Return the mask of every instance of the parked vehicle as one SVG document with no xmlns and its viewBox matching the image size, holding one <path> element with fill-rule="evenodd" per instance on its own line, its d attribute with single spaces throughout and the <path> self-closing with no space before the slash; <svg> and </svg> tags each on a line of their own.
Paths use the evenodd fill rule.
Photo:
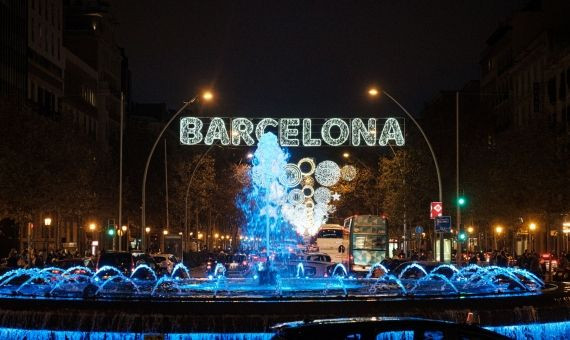
<svg viewBox="0 0 570 340">
<path fill-rule="evenodd" d="M 336 264 L 331 261 L 331 257 L 327 254 L 323 253 L 307 253 L 302 255 L 297 256 L 297 259 L 290 260 L 288 266 L 288 271 L 291 276 L 296 276 L 299 271 L 299 263 L 303 264 L 302 265 L 302 273 L 299 274 L 305 277 L 326 277 L 332 275 L 332 271 Z"/>
<path fill-rule="evenodd" d="M 164 273 L 171 273 L 175 265 L 179 262 L 173 254 L 152 254 L 152 256 L 154 260 L 158 266 L 158 271 Z"/>
<path fill-rule="evenodd" d="M 118 269 L 126 275 L 130 275 L 135 266 L 134 257 L 130 252 L 106 251 L 101 253 L 98 260 L 96 268 L 96 271 L 105 266 L 110 266 L 114 267 Z"/>
<path fill-rule="evenodd" d="M 135 260 L 135 267 L 137 267 L 140 265 L 146 265 L 156 272 L 159 269 L 157 264 L 154 258 L 150 255 L 146 253 L 138 252 L 132 254 Z"/>
</svg>

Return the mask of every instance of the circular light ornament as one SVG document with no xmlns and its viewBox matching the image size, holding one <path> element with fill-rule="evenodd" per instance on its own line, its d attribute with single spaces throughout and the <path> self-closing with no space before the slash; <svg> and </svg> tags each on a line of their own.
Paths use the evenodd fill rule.
<svg viewBox="0 0 570 340">
<path fill-rule="evenodd" d="M 300 184 L 302 179 L 302 174 L 300 169 L 297 164 L 289 163 L 285 165 L 285 170 L 279 178 L 280 183 L 287 187 L 292 188 Z"/>
<path fill-rule="evenodd" d="M 304 202 L 304 203 L 306 210 L 307 208 L 307 213 L 311 213 L 312 215 L 312 211 L 314 208 L 315 204 L 313 200 L 309 199 Z"/>
<path fill-rule="evenodd" d="M 293 205 L 299 204 L 303 204 L 305 198 L 302 190 L 298 189 L 292 189 L 288 194 L 288 201 Z"/>
<path fill-rule="evenodd" d="M 314 159 L 307 157 L 306 158 L 302 158 L 297 164 L 303 176 L 309 176 L 313 174 L 315 172 L 316 166 Z M 304 167 L 303 164 L 307 164 L 309 166 L 309 170 L 307 171 L 303 171 Z"/>
<path fill-rule="evenodd" d="M 323 161 L 317 165 L 315 172 L 315 176 L 316 180 L 320 185 L 328 187 L 333 185 L 337 183 L 340 178 L 340 168 L 335 162 L 331 161 Z"/>
<path fill-rule="evenodd" d="M 346 181 L 351 181 L 356 178 L 357 172 L 357 168 L 352 165 L 344 165 L 340 170 L 341 178 Z"/>
<path fill-rule="evenodd" d="M 331 193 L 330 189 L 329 189 L 325 187 L 318 187 L 314 192 L 314 200 L 319 204 L 327 204 L 330 202 L 332 193 Z"/>
<path fill-rule="evenodd" d="M 310 198 L 314 196 L 315 191 L 313 187 L 308 185 L 305 185 L 302 189 L 303 193 L 305 198 Z"/>
<path fill-rule="evenodd" d="M 303 186 L 307 186 L 306 185 L 310 186 L 314 186 L 315 182 L 314 177 L 310 176 L 307 176 L 303 178 L 301 182 Z"/>
</svg>

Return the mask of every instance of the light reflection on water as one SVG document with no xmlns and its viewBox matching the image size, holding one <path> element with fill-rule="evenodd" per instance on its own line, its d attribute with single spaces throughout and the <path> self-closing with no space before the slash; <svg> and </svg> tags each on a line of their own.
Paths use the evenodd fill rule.
<svg viewBox="0 0 570 340">
<path fill-rule="evenodd" d="M 0 328 L 0 339 L 19 339 L 38 340 L 42 339 L 63 340 L 87 339 L 92 340 L 138 340 L 153 339 L 176 340 L 207 340 L 230 339 L 253 340 L 270 340 L 274 333 L 191 333 L 187 334 L 177 333 L 162 334 L 156 333 L 104 332 L 55 331 L 49 330 L 35 330 L 11 328 Z M 570 338 L 570 321 L 563 322 L 532 324 L 521 324 L 517 325 L 484 327 L 489 330 L 493 331 L 514 339 L 566 339 Z"/>
</svg>

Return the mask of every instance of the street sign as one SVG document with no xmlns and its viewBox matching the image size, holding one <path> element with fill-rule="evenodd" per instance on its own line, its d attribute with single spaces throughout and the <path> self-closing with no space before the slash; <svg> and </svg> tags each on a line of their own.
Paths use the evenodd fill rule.
<svg viewBox="0 0 570 340">
<path fill-rule="evenodd" d="M 415 231 L 416 234 L 419 234 L 423 233 L 423 227 L 421 226 L 416 226 Z"/>
<path fill-rule="evenodd" d="M 449 216 L 439 216 L 435 218 L 435 232 L 438 233 L 443 233 L 450 232 L 451 228 L 451 217 Z"/>
<path fill-rule="evenodd" d="M 430 219 L 434 219 L 439 216 L 442 216 L 443 209 L 443 205 L 442 202 L 431 202 L 430 209 Z"/>
</svg>

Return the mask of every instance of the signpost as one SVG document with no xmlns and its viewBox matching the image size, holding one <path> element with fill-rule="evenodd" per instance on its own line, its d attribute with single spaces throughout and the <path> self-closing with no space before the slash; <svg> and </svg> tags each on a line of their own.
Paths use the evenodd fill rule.
<svg viewBox="0 0 570 340">
<path fill-rule="evenodd" d="M 443 205 L 442 202 L 431 202 L 430 209 L 430 219 L 435 219 L 440 216 L 442 216 L 443 209 Z"/>
<path fill-rule="evenodd" d="M 440 243 L 439 250 L 440 256 L 439 260 L 442 262 L 444 259 L 444 239 L 443 234 L 447 232 L 448 233 L 450 232 L 451 228 L 451 217 L 449 216 L 437 216 L 434 220 L 435 225 L 434 226 L 434 231 L 439 234 L 440 239 Z"/>
</svg>

